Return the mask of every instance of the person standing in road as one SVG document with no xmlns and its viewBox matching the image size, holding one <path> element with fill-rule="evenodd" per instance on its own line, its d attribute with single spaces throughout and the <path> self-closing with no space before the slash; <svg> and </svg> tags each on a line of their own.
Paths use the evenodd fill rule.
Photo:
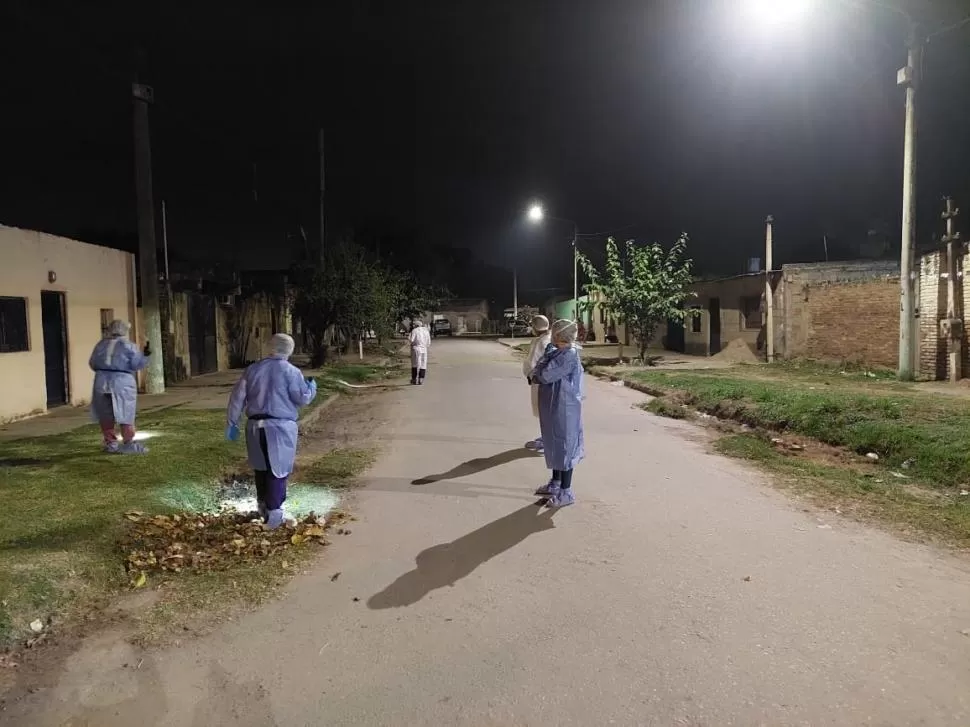
<svg viewBox="0 0 970 727">
<path fill-rule="evenodd" d="M 416 319 L 409 337 L 411 352 L 411 385 L 423 385 L 427 370 L 428 353 L 431 343 L 431 335 L 421 319 Z"/>
<path fill-rule="evenodd" d="M 549 331 L 549 319 L 543 315 L 537 315 L 532 320 L 532 325 L 534 337 L 527 356 L 523 362 L 523 372 L 530 386 L 531 402 L 534 417 L 539 418 L 539 385 L 531 379 L 531 374 L 542 358 L 551 342 L 551 335 Z M 526 443 L 525 447 L 539 453 L 543 453 L 543 441 L 541 433 L 536 439 Z"/>
<path fill-rule="evenodd" d="M 270 529 L 276 529 L 285 522 L 283 507 L 286 498 L 288 477 L 293 470 L 297 446 L 299 409 L 306 406 L 316 397 L 317 385 L 313 379 L 304 379 L 302 372 L 288 361 L 295 348 L 294 340 L 288 334 L 275 334 L 271 340 L 271 355 L 247 368 L 231 392 L 227 412 L 226 439 L 236 441 L 240 434 L 238 424 L 244 410 L 247 415 L 246 440 L 249 465 L 254 469 L 259 514 Z"/>
<path fill-rule="evenodd" d="M 537 495 L 547 497 L 549 507 L 558 508 L 574 504 L 575 500 L 571 486 L 574 467 L 584 458 L 584 437 L 582 421 L 583 378 L 584 373 L 576 341 L 578 329 L 576 323 L 568 320 L 557 320 L 552 327 L 551 338 L 554 349 L 544 356 L 531 373 L 531 379 L 539 385 L 540 427 L 543 441 L 546 466 L 553 471 L 551 482 L 535 491 Z"/>
<path fill-rule="evenodd" d="M 113 320 L 108 327 L 106 337 L 97 343 L 89 359 L 89 366 L 95 373 L 92 395 L 91 409 L 93 417 L 99 424 L 102 432 L 104 451 L 109 453 L 140 454 L 147 451 L 143 445 L 134 441 L 136 409 L 138 389 L 136 373 L 147 366 L 151 351 L 150 346 L 147 342 L 142 350 L 129 340 L 130 323 L 120 320 Z M 120 425 L 122 436 L 122 444 L 117 441 L 115 425 Z"/>
</svg>

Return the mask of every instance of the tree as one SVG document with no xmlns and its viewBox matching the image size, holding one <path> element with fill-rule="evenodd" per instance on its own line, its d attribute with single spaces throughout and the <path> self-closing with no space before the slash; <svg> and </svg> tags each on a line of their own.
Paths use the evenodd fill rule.
<svg viewBox="0 0 970 727">
<path fill-rule="evenodd" d="M 317 366 L 325 363 L 332 333 L 347 344 L 356 336 L 372 331 L 380 338 L 390 335 L 401 321 L 438 307 L 440 296 L 447 292 L 438 288 L 421 286 L 411 274 L 386 267 L 355 242 L 348 240 L 328 249 L 323 269 L 304 267 L 295 272 L 296 293 L 293 312 L 301 320 L 308 339 L 312 365 Z"/>
<path fill-rule="evenodd" d="M 588 305 L 601 305 L 608 316 L 617 323 L 625 324 L 636 339 L 640 360 L 645 362 L 647 348 L 658 326 L 670 320 L 682 321 L 687 314 L 683 304 L 695 295 L 687 290 L 692 280 L 692 260 L 686 256 L 688 237 L 683 233 L 670 249 L 666 250 L 658 243 L 643 246 L 630 239 L 626 242 L 623 256 L 614 238 L 609 238 L 606 245 L 606 262 L 601 272 L 580 252 L 579 262 L 590 281 L 585 287 L 586 292 L 597 296 L 600 301 Z"/>
</svg>

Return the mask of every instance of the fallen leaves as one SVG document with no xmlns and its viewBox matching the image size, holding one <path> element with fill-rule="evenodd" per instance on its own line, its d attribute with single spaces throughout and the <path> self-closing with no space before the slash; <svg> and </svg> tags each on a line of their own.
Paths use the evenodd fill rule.
<svg viewBox="0 0 970 727">
<path fill-rule="evenodd" d="M 312 513 L 294 524 L 270 530 L 252 515 L 229 511 L 212 514 L 182 513 L 171 515 L 149 515 L 136 511 L 125 513 L 125 532 L 121 543 L 132 588 L 144 588 L 151 573 L 178 573 L 184 570 L 223 570 L 239 563 L 257 561 L 293 548 L 304 547 L 309 544 L 325 545 L 329 524 Z M 348 517 L 342 513 L 332 513 L 331 520 L 338 523 Z"/>
</svg>

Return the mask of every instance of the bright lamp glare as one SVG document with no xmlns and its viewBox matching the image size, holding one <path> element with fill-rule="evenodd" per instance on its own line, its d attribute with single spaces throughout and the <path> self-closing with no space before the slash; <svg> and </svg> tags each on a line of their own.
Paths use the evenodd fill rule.
<svg viewBox="0 0 970 727">
<path fill-rule="evenodd" d="M 774 29 L 795 24 L 806 16 L 812 4 L 812 0 L 744 0 L 744 8 L 747 20 L 758 27 L 769 29 Z"/>
<path fill-rule="evenodd" d="M 543 220 L 544 216 L 544 212 L 542 206 L 537 204 L 534 204 L 529 208 L 528 213 L 528 219 L 532 222 L 539 222 Z"/>
</svg>

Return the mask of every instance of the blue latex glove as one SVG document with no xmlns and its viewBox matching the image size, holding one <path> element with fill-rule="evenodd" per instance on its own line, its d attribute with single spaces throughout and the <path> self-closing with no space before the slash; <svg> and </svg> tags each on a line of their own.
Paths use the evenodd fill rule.
<svg viewBox="0 0 970 727">
<path fill-rule="evenodd" d="M 308 386 L 309 386 L 313 396 L 315 396 L 317 392 L 317 383 L 315 379 L 311 378 L 307 380 Z"/>
<path fill-rule="evenodd" d="M 238 425 L 229 424 L 226 429 L 225 436 L 228 441 L 237 441 L 240 435 L 240 431 Z"/>
</svg>

